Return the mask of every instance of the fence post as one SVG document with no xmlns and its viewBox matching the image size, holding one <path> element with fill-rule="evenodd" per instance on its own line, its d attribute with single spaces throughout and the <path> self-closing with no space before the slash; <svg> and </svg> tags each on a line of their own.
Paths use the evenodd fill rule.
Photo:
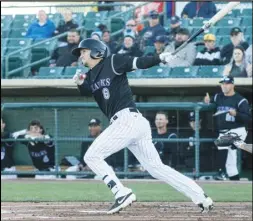
<svg viewBox="0 0 253 221">
<path fill-rule="evenodd" d="M 199 177 L 200 169 L 199 157 L 200 157 L 199 151 L 200 147 L 199 134 L 199 113 L 200 107 L 196 106 L 198 107 L 195 107 L 195 175 L 197 179 Z"/>
<path fill-rule="evenodd" d="M 54 110 L 54 114 L 55 130 L 54 136 L 55 150 L 55 161 L 56 175 L 57 179 L 59 176 L 59 169 L 58 154 L 59 151 L 58 150 L 59 147 L 58 142 L 58 110 L 56 107 Z"/>
<path fill-rule="evenodd" d="M 128 171 L 128 149 L 126 148 L 124 148 L 124 172 L 127 173 Z M 126 180 L 128 178 L 126 174 L 124 177 Z"/>
</svg>

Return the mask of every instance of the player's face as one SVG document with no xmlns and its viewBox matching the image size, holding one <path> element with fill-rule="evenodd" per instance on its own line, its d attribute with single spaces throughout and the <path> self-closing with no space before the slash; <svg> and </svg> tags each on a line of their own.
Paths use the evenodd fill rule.
<svg viewBox="0 0 253 221">
<path fill-rule="evenodd" d="M 35 133 L 40 133 L 41 134 L 42 133 L 42 129 L 37 125 L 31 125 L 29 129 L 30 132 Z"/>
<path fill-rule="evenodd" d="M 87 66 L 89 61 L 91 60 L 90 55 L 90 53 L 91 51 L 87 49 L 83 49 L 79 52 L 81 53 L 80 57 L 83 65 L 86 66 Z"/>
<path fill-rule="evenodd" d="M 164 114 L 157 114 L 155 120 L 155 124 L 157 128 L 162 128 L 167 126 L 168 122 L 168 120 Z"/>
<path fill-rule="evenodd" d="M 234 89 L 234 84 L 228 83 L 222 83 L 221 86 L 222 91 L 224 94 L 228 94 L 232 92 Z"/>
<path fill-rule="evenodd" d="M 210 50 L 214 48 L 215 46 L 215 41 L 205 41 L 205 47 Z"/>
<path fill-rule="evenodd" d="M 1 118 L 1 133 L 4 132 L 5 124 Z"/>
<path fill-rule="evenodd" d="M 90 126 L 89 127 L 90 135 L 93 137 L 97 137 L 99 135 L 101 131 L 101 127 L 98 125 L 92 125 Z"/>
<path fill-rule="evenodd" d="M 234 49 L 233 54 L 233 59 L 237 62 L 241 62 L 243 59 L 243 52 L 239 49 Z"/>
</svg>

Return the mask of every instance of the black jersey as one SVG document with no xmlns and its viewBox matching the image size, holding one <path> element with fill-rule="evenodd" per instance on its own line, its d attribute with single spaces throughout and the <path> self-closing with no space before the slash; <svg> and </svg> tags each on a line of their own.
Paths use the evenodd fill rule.
<svg viewBox="0 0 253 221">
<path fill-rule="evenodd" d="M 5 142 L 1 140 L 1 170 L 3 170 L 5 168 L 9 168 L 13 166 L 14 166 L 13 156 L 14 142 Z M 5 139 L 12 138 L 11 134 L 6 132 L 5 131 L 2 135 L 1 133 L 1 139 Z"/>
<path fill-rule="evenodd" d="M 231 129 L 233 129 L 247 126 L 249 122 L 251 119 L 251 115 L 249 105 L 247 100 L 238 93 L 236 93 L 232 96 L 226 96 L 222 93 L 217 93 L 211 101 L 211 103 L 213 103 L 216 105 L 217 111 L 229 111 L 227 110 L 232 109 L 236 110 L 237 114 L 235 117 L 230 115 L 229 113 L 216 116 L 216 122 L 218 130 Z"/>
<path fill-rule="evenodd" d="M 100 108 L 105 115 L 110 119 L 114 114 L 121 110 L 125 108 L 135 108 L 136 106 L 134 102 L 132 97 L 132 93 L 129 85 L 126 73 L 132 71 L 136 69 L 145 69 L 159 64 L 161 61 L 158 56 L 142 57 L 138 58 L 125 55 L 118 54 L 114 54 L 104 59 L 93 68 L 88 71 L 86 79 L 83 84 L 78 87 L 82 95 L 87 95 L 89 92 L 93 95 Z"/>
<path fill-rule="evenodd" d="M 26 145 L 27 145 L 29 153 L 33 163 L 34 167 L 39 170 L 44 170 L 48 171 L 50 169 L 48 168 L 53 168 L 55 165 L 55 161 L 54 157 L 55 151 L 55 146 L 53 142 L 54 141 L 36 141 L 29 135 L 20 135 L 22 136 L 18 136 L 18 138 L 23 138 L 32 139 L 29 141 L 23 141 L 22 143 Z M 49 135 L 45 135 L 45 138 L 50 138 L 50 136 Z"/>
</svg>

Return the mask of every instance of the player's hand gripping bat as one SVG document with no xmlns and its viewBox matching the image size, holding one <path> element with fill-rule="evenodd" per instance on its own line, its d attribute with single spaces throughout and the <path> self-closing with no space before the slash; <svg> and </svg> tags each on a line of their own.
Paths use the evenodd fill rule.
<svg viewBox="0 0 253 221">
<path fill-rule="evenodd" d="M 227 5 L 218 12 L 208 21 L 195 33 L 185 42 L 172 53 L 172 55 L 174 55 L 179 51 L 184 48 L 187 44 L 194 40 L 195 38 L 206 30 L 208 29 L 225 16 L 234 8 L 241 3 L 239 2 L 229 2 Z"/>
</svg>

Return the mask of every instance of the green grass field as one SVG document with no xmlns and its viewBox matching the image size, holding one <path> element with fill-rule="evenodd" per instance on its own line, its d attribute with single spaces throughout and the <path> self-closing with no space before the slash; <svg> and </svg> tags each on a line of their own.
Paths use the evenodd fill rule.
<svg viewBox="0 0 253 221">
<path fill-rule="evenodd" d="M 45 201 L 66 202 L 84 201 L 89 202 L 98 202 L 113 201 L 113 196 L 106 186 L 102 182 L 92 181 L 87 182 L 85 181 L 21 181 L 9 181 L 1 181 L 1 202 L 22 202 L 26 201 L 39 202 Z M 171 202 L 188 201 L 190 200 L 166 184 L 157 182 L 127 182 L 125 186 L 132 188 L 137 195 L 138 201 L 147 202 L 153 202 L 157 201 L 160 202 L 164 201 Z M 208 195 L 212 197 L 215 202 L 252 202 L 252 183 L 226 183 L 202 183 L 200 184 Z"/>
</svg>

